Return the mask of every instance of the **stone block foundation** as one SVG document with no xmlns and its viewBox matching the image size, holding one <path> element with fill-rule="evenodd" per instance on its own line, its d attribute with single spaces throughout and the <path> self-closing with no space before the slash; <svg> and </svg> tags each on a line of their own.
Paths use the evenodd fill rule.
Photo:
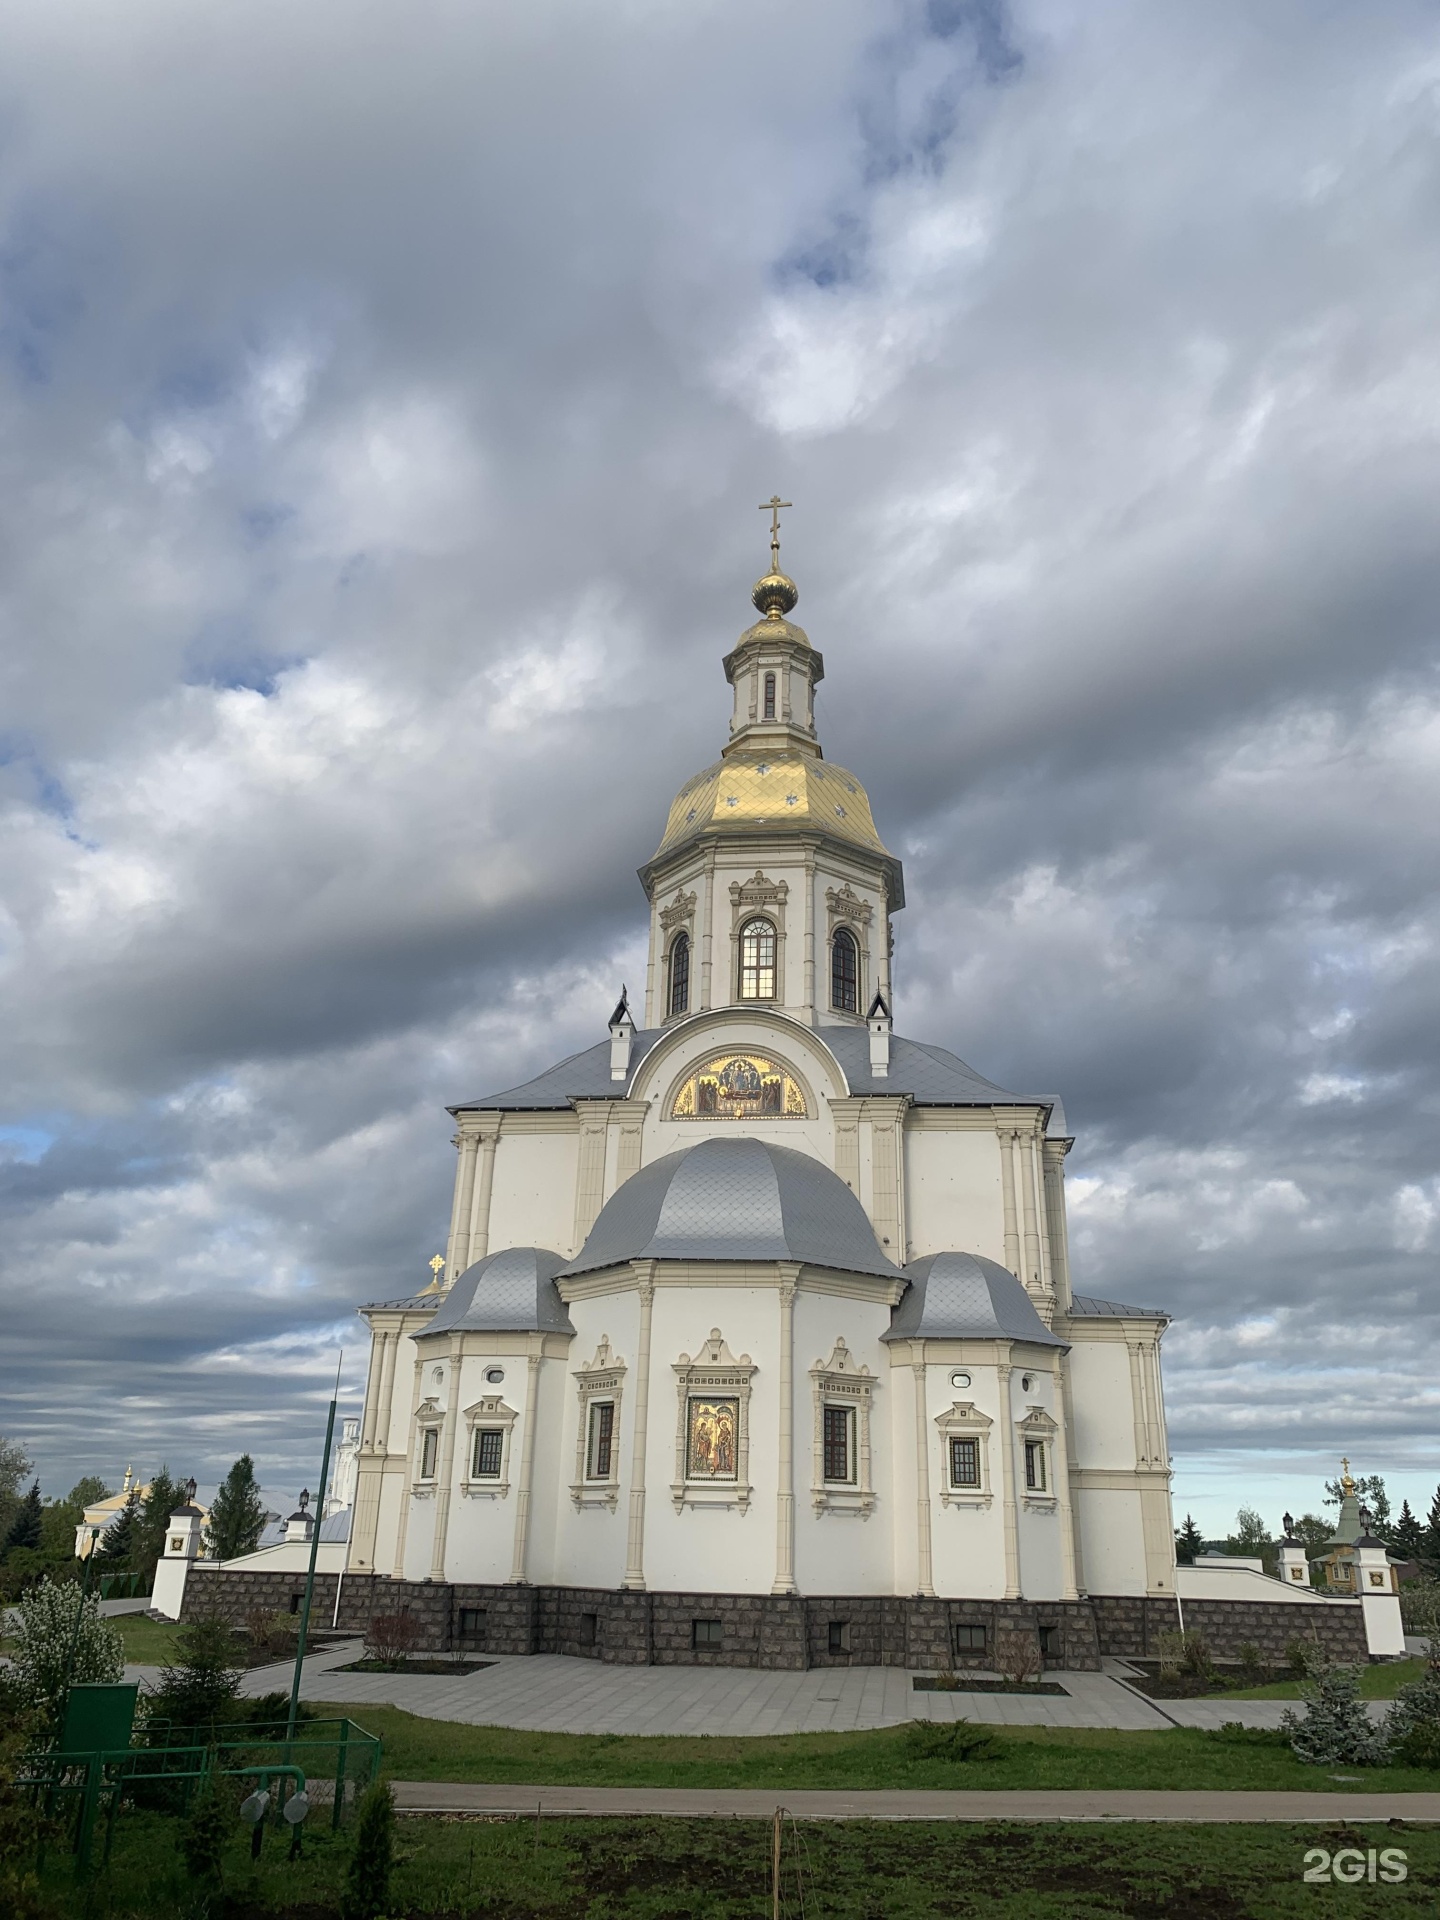
<svg viewBox="0 0 1440 1920">
<path fill-rule="evenodd" d="M 1069 1602 L 969 1600 L 912 1596 L 758 1596 L 402 1581 L 375 1574 L 316 1574 L 312 1627 L 363 1633 L 374 1615 L 408 1611 L 418 1630 L 417 1651 L 569 1655 L 628 1665 L 696 1665 L 785 1670 L 854 1666 L 890 1666 L 933 1671 L 995 1668 L 997 1635 L 1020 1631 L 1039 1637 L 1047 1669 L 1095 1672 L 1103 1656 L 1149 1656 L 1180 1623 L 1173 1597 L 1092 1596 Z M 1290 1641 L 1303 1638 L 1327 1658 L 1361 1662 L 1368 1657 L 1361 1604 L 1204 1600 L 1185 1604 L 1185 1626 L 1204 1633 L 1214 1658 L 1236 1659 L 1243 1644 L 1255 1645 L 1266 1660 L 1280 1662 Z M 207 1568 L 201 1562 L 189 1570 L 182 1615 L 185 1620 L 215 1614 L 241 1625 L 252 1611 L 298 1611 L 304 1591 L 304 1574 Z"/>
</svg>

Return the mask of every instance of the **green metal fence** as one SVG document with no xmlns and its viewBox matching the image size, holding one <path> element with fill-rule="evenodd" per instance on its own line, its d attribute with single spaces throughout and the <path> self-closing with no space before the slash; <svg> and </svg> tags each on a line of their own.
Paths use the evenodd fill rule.
<svg viewBox="0 0 1440 1920">
<path fill-rule="evenodd" d="M 274 1738 L 271 1726 L 228 1725 L 225 1739 L 210 1745 L 186 1744 L 186 1730 L 174 1729 L 175 1743 L 169 1744 L 165 1727 L 152 1723 L 145 1729 L 153 1745 L 86 1752 L 50 1751 L 28 1755 L 21 1763 L 16 1786 L 28 1789 L 70 1836 L 80 1872 L 89 1868 L 97 1825 L 104 1821 L 104 1857 L 108 1862 L 117 1818 L 126 1800 L 170 1801 L 177 1813 L 185 1810 L 199 1785 L 214 1772 L 268 1789 L 275 1782 L 268 1818 L 281 1821 L 287 1797 L 303 1790 L 312 1803 L 329 1804 L 331 1827 L 339 1827 L 349 1807 L 379 1773 L 382 1741 L 347 1719 L 305 1721 L 291 1738 Z"/>
</svg>

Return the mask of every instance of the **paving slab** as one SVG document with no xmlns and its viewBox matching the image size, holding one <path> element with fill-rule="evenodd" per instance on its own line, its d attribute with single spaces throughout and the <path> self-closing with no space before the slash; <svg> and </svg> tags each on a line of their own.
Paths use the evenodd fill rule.
<svg viewBox="0 0 1440 1920">
<path fill-rule="evenodd" d="M 1143 1821 L 1217 1823 L 1280 1822 L 1307 1825 L 1403 1820 L 1409 1823 L 1440 1823 L 1440 1793 L 1247 1792 L 1231 1791 L 821 1791 L 817 1790 L 594 1788 L 396 1781 L 393 1785 L 397 1809 L 404 1814 L 435 1813 L 564 1817 L 771 1818 L 777 1810 L 808 1819 L 953 1820 L 958 1821 Z"/>
</svg>

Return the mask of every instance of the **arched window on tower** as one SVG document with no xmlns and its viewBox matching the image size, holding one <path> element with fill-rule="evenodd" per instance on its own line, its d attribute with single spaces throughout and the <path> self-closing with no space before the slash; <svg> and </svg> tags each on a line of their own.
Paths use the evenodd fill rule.
<svg viewBox="0 0 1440 1920">
<path fill-rule="evenodd" d="M 776 987 L 776 933 L 773 924 L 765 918 L 755 918 L 745 923 L 740 932 L 740 963 L 739 996 L 742 1000 L 774 1000 Z"/>
<path fill-rule="evenodd" d="M 831 945 L 832 1007 L 836 1010 L 852 1013 L 858 1012 L 859 985 L 858 951 L 854 935 L 842 927 L 834 934 Z"/>
<path fill-rule="evenodd" d="M 691 942 L 688 934 L 681 932 L 672 943 L 669 959 L 668 994 L 667 1012 L 671 1016 L 685 1013 L 688 1009 L 689 995 Z"/>
<path fill-rule="evenodd" d="M 763 717 L 767 720 L 774 720 L 776 716 L 776 676 L 774 672 L 767 672 L 764 676 L 763 701 Z"/>
</svg>

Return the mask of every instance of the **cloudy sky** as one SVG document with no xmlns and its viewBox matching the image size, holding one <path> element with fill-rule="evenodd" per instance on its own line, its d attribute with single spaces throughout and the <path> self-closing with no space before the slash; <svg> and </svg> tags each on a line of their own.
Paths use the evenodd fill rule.
<svg viewBox="0 0 1440 1920">
<path fill-rule="evenodd" d="M 679 782 L 714 756 L 729 711 L 720 667 L 766 553 L 757 501 L 780 489 L 803 620 L 828 661 L 820 721 L 828 753 L 861 773 L 909 882 L 897 953 L 898 1022 L 1004 1083 L 1058 1087 L 1079 1137 L 1070 1164 L 1075 1263 L 1083 1287 L 1165 1305 L 1177 1507 L 1220 1529 L 1239 1504 L 1314 1506 L 1340 1452 L 1426 1505 L 1440 1475 L 1440 904 L 1440 21 L 1432 6 L 961 0 L 525 0 L 307 0 L 30 0 L 7 11 L 0 103 L 0 1085 L 1 1429 L 29 1443 L 48 1493 L 133 1461 L 213 1480 L 246 1447 L 277 1492 L 311 1477 L 337 1347 L 360 1378 L 358 1302 L 411 1287 L 445 1237 L 453 1162 L 445 1103 L 510 1083 L 600 1036 L 620 981 L 643 973 L 643 861 Z"/>
</svg>

